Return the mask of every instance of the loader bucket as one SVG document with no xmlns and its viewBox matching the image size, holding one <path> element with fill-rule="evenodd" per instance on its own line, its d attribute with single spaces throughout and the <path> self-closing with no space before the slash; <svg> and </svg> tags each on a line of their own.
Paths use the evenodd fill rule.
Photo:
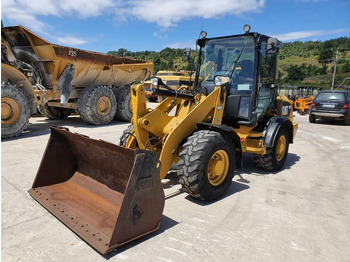
<svg viewBox="0 0 350 262">
<path fill-rule="evenodd" d="M 160 163 L 155 152 L 149 151 L 128 149 L 100 140 L 96 140 L 77 134 L 72 133 L 67 129 L 52 127 L 50 138 L 33 185 L 29 192 L 31 196 L 68 227 L 99 252 L 103 254 L 107 253 L 122 245 L 159 229 L 165 200 L 164 193 L 160 179 Z"/>
</svg>

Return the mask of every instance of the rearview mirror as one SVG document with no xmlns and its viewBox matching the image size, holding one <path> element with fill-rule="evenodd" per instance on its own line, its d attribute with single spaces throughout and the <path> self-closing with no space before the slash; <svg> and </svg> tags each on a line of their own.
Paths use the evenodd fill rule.
<svg viewBox="0 0 350 262">
<path fill-rule="evenodd" d="M 190 59 L 191 48 L 190 50 L 190 48 L 186 48 L 184 52 L 184 54 L 183 61 L 186 62 Z"/>
</svg>

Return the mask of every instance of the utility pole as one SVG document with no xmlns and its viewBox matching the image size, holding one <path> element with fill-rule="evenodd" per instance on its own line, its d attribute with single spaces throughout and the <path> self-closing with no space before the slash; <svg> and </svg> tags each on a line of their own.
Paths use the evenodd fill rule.
<svg viewBox="0 0 350 262">
<path fill-rule="evenodd" d="M 337 64 L 338 54 L 338 50 L 336 51 L 335 62 L 333 74 L 332 85 L 331 89 L 333 90 L 335 81 L 335 79 Z"/>
</svg>

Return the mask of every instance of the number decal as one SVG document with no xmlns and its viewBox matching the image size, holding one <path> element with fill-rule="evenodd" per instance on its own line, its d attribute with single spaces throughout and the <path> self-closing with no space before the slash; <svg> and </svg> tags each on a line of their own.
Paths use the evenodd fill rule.
<svg viewBox="0 0 350 262">
<path fill-rule="evenodd" d="M 75 50 L 69 50 L 69 54 L 68 52 L 69 56 L 76 57 L 77 55 L 77 51 Z"/>
</svg>

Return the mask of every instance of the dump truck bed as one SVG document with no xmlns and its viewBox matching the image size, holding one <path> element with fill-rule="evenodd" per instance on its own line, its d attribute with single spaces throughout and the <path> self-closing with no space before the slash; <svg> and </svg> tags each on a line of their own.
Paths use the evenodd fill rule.
<svg viewBox="0 0 350 262">
<path fill-rule="evenodd" d="M 105 54 L 97 52 L 90 51 L 69 47 L 62 46 L 51 43 L 37 35 L 25 27 L 19 25 L 17 26 L 3 27 L 1 30 L 2 36 L 10 45 L 14 50 L 18 50 L 13 54 L 18 56 L 22 54 L 25 57 L 15 57 L 18 59 L 24 61 L 51 61 L 58 58 L 67 59 L 81 59 L 96 63 L 102 63 L 107 65 L 120 64 L 124 64 L 145 63 L 145 61 L 138 59 L 134 59 Z M 52 51 L 50 52 L 43 52 L 45 51 Z"/>
<path fill-rule="evenodd" d="M 53 44 L 37 35 L 26 28 L 22 26 L 2 27 L 2 37 L 7 43 L 14 57 L 19 60 L 28 63 L 33 63 L 39 69 L 44 80 L 44 86 L 49 88 L 57 83 L 57 80 L 68 65 L 72 65 L 75 70 L 75 75 L 71 86 L 109 85 L 123 86 L 134 81 L 140 81 L 144 79 L 153 72 L 153 64 L 142 60 L 116 56 Z"/>
</svg>

